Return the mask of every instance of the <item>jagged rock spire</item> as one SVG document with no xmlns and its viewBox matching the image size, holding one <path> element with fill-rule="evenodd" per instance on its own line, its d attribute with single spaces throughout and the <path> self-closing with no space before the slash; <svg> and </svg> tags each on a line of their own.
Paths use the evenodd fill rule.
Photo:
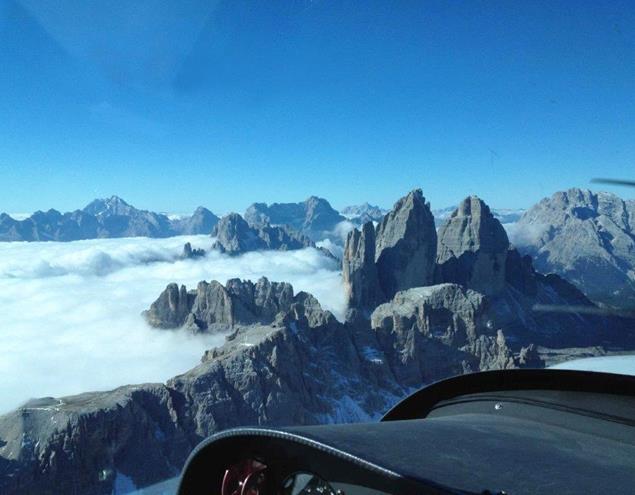
<svg viewBox="0 0 635 495">
<path fill-rule="evenodd" d="M 356 229 L 349 233 L 345 247 L 343 259 L 343 277 L 349 308 L 371 310 L 379 304 L 392 298 L 398 291 L 416 287 L 431 285 L 434 281 L 437 236 L 432 213 L 420 189 L 415 189 L 395 203 L 393 208 L 374 229 L 372 222 L 364 224 L 361 231 Z"/>
<path fill-rule="evenodd" d="M 383 294 L 389 299 L 393 297 L 396 292 L 414 287 L 431 285 L 434 281 L 435 262 L 437 246 L 437 236 L 433 216 L 429 205 L 425 200 L 420 189 L 415 189 L 406 196 L 400 199 L 378 225 L 376 231 L 376 250 L 375 255 L 379 281 Z"/>
<path fill-rule="evenodd" d="M 349 308 L 353 308 L 372 311 L 375 307 L 383 301 L 375 263 L 375 229 L 372 222 L 366 222 L 360 230 L 354 229 L 348 234 L 343 255 L 343 279 Z"/>
<path fill-rule="evenodd" d="M 439 232 L 437 260 L 440 282 L 455 282 L 488 295 L 499 293 L 505 287 L 505 271 L 509 242 L 507 235 L 502 225 L 492 214 L 488 206 L 478 197 L 472 196 L 464 199 Z"/>
</svg>

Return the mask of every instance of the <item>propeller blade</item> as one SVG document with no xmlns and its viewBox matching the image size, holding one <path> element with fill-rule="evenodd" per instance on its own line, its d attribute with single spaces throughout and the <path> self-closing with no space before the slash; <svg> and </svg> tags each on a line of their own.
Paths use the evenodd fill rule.
<svg viewBox="0 0 635 495">
<path fill-rule="evenodd" d="M 592 183 L 596 183 L 614 185 L 619 185 L 624 186 L 635 187 L 635 181 L 623 180 L 618 179 L 602 178 L 595 178 L 591 180 Z"/>
</svg>

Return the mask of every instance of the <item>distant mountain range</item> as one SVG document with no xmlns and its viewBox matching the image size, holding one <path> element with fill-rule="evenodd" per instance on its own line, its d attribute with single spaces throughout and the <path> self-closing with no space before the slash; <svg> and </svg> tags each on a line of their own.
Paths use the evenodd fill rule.
<svg viewBox="0 0 635 495">
<path fill-rule="evenodd" d="M 51 209 L 45 212 L 37 211 L 24 220 L 17 220 L 5 213 L 0 214 L 0 241 L 70 241 L 99 238 L 136 237 L 141 236 L 158 238 L 190 234 L 209 234 L 218 222 L 218 217 L 204 207 L 197 208 L 191 216 L 174 219 L 164 214 L 137 209 L 116 196 L 105 199 L 96 199 L 81 210 L 64 213 Z"/>
<path fill-rule="evenodd" d="M 350 206 L 346 207 L 341 210 L 341 214 L 343 215 L 353 223 L 359 225 L 361 225 L 369 221 L 379 222 L 389 210 L 384 209 L 366 202 L 362 205 Z"/>
<path fill-rule="evenodd" d="M 160 238 L 181 235 L 210 234 L 220 218 L 204 207 L 197 208 L 191 216 L 177 216 L 137 209 L 118 196 L 102 199 L 96 199 L 82 209 L 64 213 L 51 209 L 28 214 L 10 215 L 6 213 L 0 214 L 0 241 L 71 241 L 97 238 L 142 237 Z M 339 212 L 324 198 L 313 196 L 302 202 L 292 203 L 253 203 L 245 212 L 243 217 L 251 227 L 260 228 L 267 226 L 285 226 L 316 242 L 328 238 L 343 244 L 342 236 L 337 230 L 338 224 L 347 221 L 358 227 L 369 221 L 379 222 L 389 210 L 368 203 L 345 207 Z M 517 222 L 524 210 L 492 209 L 493 215 L 503 223 Z M 454 207 L 432 210 L 437 226 L 441 225 L 453 211 Z"/>
<path fill-rule="evenodd" d="M 579 189 L 571 189 L 544 199 L 528 210 L 490 209 L 492 216 L 508 229 L 512 243 L 523 253 L 531 256 L 537 269 L 544 273 L 556 273 L 572 283 L 597 303 L 622 308 L 635 308 L 635 200 L 625 201 L 612 194 Z M 70 241 L 83 239 L 144 236 L 149 237 L 165 237 L 190 234 L 212 234 L 220 219 L 208 209 L 199 206 L 191 216 L 176 217 L 135 208 L 116 195 L 106 199 L 96 199 L 82 209 L 64 213 L 52 209 L 45 212 L 39 211 L 20 221 L 4 213 L 0 215 L 0 241 Z M 238 215 L 220 231 L 226 234 L 217 245 L 234 254 L 255 249 L 296 249 L 328 238 L 340 257 L 346 233 L 353 226 L 360 228 L 366 222 L 380 223 L 388 210 L 366 203 L 344 208 L 339 212 L 325 199 L 312 196 L 303 202 L 291 203 L 253 203 L 240 219 Z M 438 231 L 449 221 L 456 207 L 430 210 Z M 238 231 L 252 233 L 250 242 Z"/>
</svg>

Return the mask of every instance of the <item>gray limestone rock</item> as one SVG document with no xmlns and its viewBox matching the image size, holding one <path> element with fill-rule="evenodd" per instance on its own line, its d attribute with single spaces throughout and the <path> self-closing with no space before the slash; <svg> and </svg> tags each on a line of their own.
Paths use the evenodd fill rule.
<svg viewBox="0 0 635 495">
<path fill-rule="evenodd" d="M 250 226 L 238 213 L 231 213 L 221 218 L 211 234 L 217 238 L 213 247 L 229 254 L 238 254 L 256 250 L 267 249 L 267 245 L 265 241 L 258 236 L 258 231 Z"/>
<path fill-rule="evenodd" d="M 375 257 L 379 281 L 383 294 L 388 298 L 392 298 L 398 291 L 414 287 L 432 285 L 434 281 L 435 262 L 437 246 L 437 235 L 432 214 L 430 208 L 422 194 L 421 190 L 417 189 L 398 201 L 390 212 L 386 214 L 376 229 L 376 244 Z"/>
<path fill-rule="evenodd" d="M 546 273 L 557 273 L 574 284 L 594 301 L 605 305 L 629 309 L 635 308 L 635 200 L 625 201 L 613 194 L 579 189 L 570 189 L 545 198 L 526 212 L 515 226 L 513 240 L 521 252 L 532 256 L 537 270 Z"/>
<path fill-rule="evenodd" d="M 309 238 L 286 227 L 272 226 L 267 224 L 252 226 L 237 213 L 231 213 L 221 219 L 214 229 L 212 235 L 217 236 L 213 247 L 223 252 L 233 255 L 241 254 L 246 252 L 260 250 L 292 250 L 315 246 Z"/>
<path fill-rule="evenodd" d="M 488 295 L 499 293 L 504 289 L 506 281 L 505 274 L 509 242 L 506 232 L 499 221 L 491 213 L 488 206 L 475 195 L 464 200 L 441 228 L 438 235 L 437 261 L 440 280 L 444 282 L 455 282 Z"/>
<path fill-rule="evenodd" d="M 276 318 L 279 313 L 289 311 L 292 305 L 300 295 L 294 297 L 292 285 L 285 283 L 271 282 L 263 277 L 255 284 L 250 281 L 242 281 L 238 279 L 230 279 L 225 286 L 216 281 L 209 282 L 201 281 L 195 290 L 188 292 L 185 286 L 179 287 L 175 284 L 170 284 L 143 314 L 147 322 L 152 326 L 159 328 L 179 328 L 184 326 L 189 330 L 196 332 L 226 331 L 237 325 L 247 325 L 256 323 L 269 324 Z"/>
<path fill-rule="evenodd" d="M 416 383 L 433 381 L 445 376 L 486 369 L 502 369 L 516 366 L 501 330 L 492 319 L 488 302 L 482 294 L 456 284 L 441 284 L 434 286 L 415 288 L 397 293 L 391 301 L 377 307 L 371 316 L 371 325 L 382 347 L 388 354 L 389 361 L 399 383 L 412 386 Z"/>
<path fill-rule="evenodd" d="M 179 411 L 183 398 L 160 383 L 122 387 L 108 392 L 96 392 L 58 399 L 48 398 L 31 401 L 14 411 L 0 417 L 0 492 L 4 494 L 99 494 L 112 493 L 115 485 L 128 481 L 137 486 L 143 486 L 177 475 L 192 448 L 200 440 L 185 429 Z"/>
<path fill-rule="evenodd" d="M 171 283 L 166 288 L 152 304 L 148 310 L 144 312 L 144 316 L 149 324 L 154 327 L 161 328 L 176 328 L 180 327 L 184 324 L 194 302 L 195 295 L 187 292 L 185 285 L 178 286 L 176 283 Z"/>
<path fill-rule="evenodd" d="M 372 222 L 367 222 L 361 227 L 361 231 L 356 229 L 349 232 L 345 246 L 342 265 L 343 269 L 343 281 L 346 293 L 348 307 L 363 310 L 371 311 L 384 300 L 379 283 L 377 268 L 375 264 L 375 230 Z"/>
</svg>

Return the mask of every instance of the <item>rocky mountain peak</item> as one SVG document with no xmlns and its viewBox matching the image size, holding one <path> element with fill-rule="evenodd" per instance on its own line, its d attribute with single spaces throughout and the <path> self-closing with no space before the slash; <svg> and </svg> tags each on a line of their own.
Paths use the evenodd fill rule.
<svg viewBox="0 0 635 495">
<path fill-rule="evenodd" d="M 398 291 L 423 286 L 431 285 L 434 281 L 437 236 L 431 211 L 419 188 L 400 199 L 375 228 L 372 221 L 366 222 L 359 230 L 355 229 L 348 233 L 343 256 L 343 278 L 349 310 L 361 310 L 366 313 L 382 302 L 393 297 Z M 353 317 L 355 313 L 349 311 L 349 317 Z"/>
<path fill-rule="evenodd" d="M 476 196 L 470 196 L 462 201 L 439 232 L 438 259 L 441 263 L 451 256 L 457 256 L 466 251 L 475 252 L 481 250 L 486 253 L 498 253 L 507 250 L 509 246 L 509 240 L 506 232 L 501 223 L 494 217 L 486 203 Z"/>
<path fill-rule="evenodd" d="M 249 251 L 257 250 L 266 248 L 266 244 L 258 235 L 256 229 L 251 227 L 238 213 L 230 213 L 219 220 L 211 234 L 217 238 L 213 247 L 229 254 L 237 254 Z"/>
<path fill-rule="evenodd" d="M 202 206 L 199 206 L 194 210 L 193 215 L 197 216 L 198 215 L 208 215 L 213 214 L 210 210 Z"/>
<path fill-rule="evenodd" d="M 375 258 L 380 286 L 386 298 L 392 298 L 396 292 L 413 287 L 431 285 L 434 281 L 434 272 L 437 244 L 437 235 L 433 215 L 420 189 L 415 189 L 395 203 L 393 209 L 385 215 L 376 228 L 376 241 Z"/>
<path fill-rule="evenodd" d="M 232 213 L 222 218 L 213 229 L 212 235 L 217 238 L 213 247 L 223 252 L 234 255 L 251 251 L 268 249 L 281 250 L 291 250 L 314 246 L 313 242 L 307 237 L 286 226 L 272 226 L 267 223 L 254 225 L 250 224 L 237 213 Z"/>
<path fill-rule="evenodd" d="M 327 203 L 329 202 L 324 199 L 314 195 L 312 195 L 307 198 L 304 202 L 304 203 L 307 207 L 314 206 L 320 204 L 325 204 L 323 203 L 329 204 Z"/>
<path fill-rule="evenodd" d="M 184 327 L 188 330 L 196 333 L 203 332 L 226 331 L 234 327 L 258 324 L 269 325 L 279 318 L 313 317 L 323 312 L 317 300 L 308 294 L 301 292 L 295 295 L 291 284 L 284 282 L 272 282 L 262 276 L 255 284 L 248 280 L 230 279 L 224 286 L 217 281 L 208 282 L 204 281 L 199 282 L 195 290 L 188 291 L 186 287 L 170 283 L 143 315 L 148 323 L 153 327 L 167 329 Z"/>
<path fill-rule="evenodd" d="M 45 212 L 40 210 L 35 211 L 30 217 L 35 220 L 42 219 L 53 219 L 57 220 L 62 216 L 61 212 L 55 209 L 51 208 Z"/>
<path fill-rule="evenodd" d="M 312 196 L 299 203 L 275 203 L 268 205 L 264 203 L 254 203 L 245 211 L 245 219 L 251 226 L 261 226 L 267 224 L 276 225 L 286 225 L 316 241 L 323 239 L 325 233 L 333 230 L 337 224 L 346 219 L 334 210 L 326 199 Z"/>
<path fill-rule="evenodd" d="M 82 210 L 83 211 L 92 215 L 102 215 L 106 214 L 111 215 L 128 215 L 131 211 L 136 209 L 118 196 L 114 195 L 108 198 L 95 199 Z"/>
<path fill-rule="evenodd" d="M 536 204 L 523 215 L 515 227 L 514 242 L 523 253 L 532 256 L 537 270 L 556 273 L 570 281 L 596 302 L 631 309 L 635 304 L 635 200 L 623 200 L 614 194 L 575 188 L 558 192 Z"/>
<path fill-rule="evenodd" d="M 488 295 L 499 293 L 505 287 L 505 270 L 509 241 L 505 230 L 501 224 L 492 214 L 486 203 L 476 196 L 472 196 L 463 200 L 439 231 L 437 261 L 441 280 L 445 282 L 456 282 Z"/>
<path fill-rule="evenodd" d="M 195 234 L 210 234 L 220 219 L 216 215 L 206 208 L 200 206 L 194 210 L 192 216 L 172 220 L 172 229 L 179 233 L 184 235 Z"/>
<path fill-rule="evenodd" d="M 632 229 L 632 221 L 635 211 L 635 201 L 631 200 L 625 201 L 614 194 L 606 192 L 593 192 L 587 189 L 572 188 L 566 191 L 555 192 L 551 197 L 542 200 L 523 215 L 523 226 L 529 221 L 542 220 L 557 220 L 564 222 L 570 217 L 575 220 L 586 221 L 598 221 L 598 217 L 603 216 L 608 218 L 622 229 Z M 546 218 L 547 214 L 551 218 Z"/>
<path fill-rule="evenodd" d="M 323 232 L 332 230 L 336 224 L 344 220 L 344 218 L 337 211 L 332 208 L 330 204 L 326 199 L 314 196 L 310 196 L 304 203 L 305 207 L 305 216 L 303 229 L 316 232 Z"/>
</svg>

